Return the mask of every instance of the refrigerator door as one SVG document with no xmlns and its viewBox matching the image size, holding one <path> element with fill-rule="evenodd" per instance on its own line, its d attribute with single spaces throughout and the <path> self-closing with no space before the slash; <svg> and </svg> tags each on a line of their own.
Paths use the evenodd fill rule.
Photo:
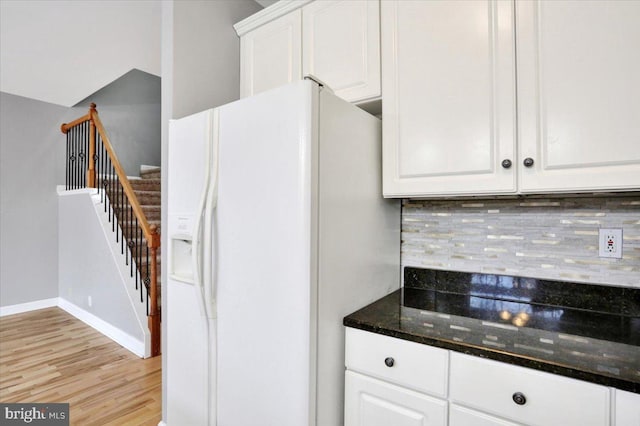
<svg viewBox="0 0 640 426">
<path fill-rule="evenodd" d="M 169 265 L 165 309 L 163 313 L 163 321 L 167 329 L 167 349 L 164 355 L 167 360 L 167 425 L 202 425 L 213 424 L 208 421 L 210 406 L 209 378 L 211 374 L 208 337 L 212 324 L 207 320 L 202 294 L 201 267 L 194 257 L 199 240 L 196 236 L 206 189 L 206 178 L 210 160 L 207 156 L 207 148 L 211 138 L 211 121 L 212 111 L 205 111 L 170 123 L 168 179 L 168 224 L 169 242 L 168 253 Z"/>
<path fill-rule="evenodd" d="M 311 342 L 315 340 L 311 318 L 314 287 L 311 263 L 313 194 L 311 188 L 315 168 L 312 161 L 318 135 L 315 122 L 318 90 L 317 84 L 303 81 L 220 107 L 218 193 L 217 209 L 213 217 L 215 280 L 217 284 L 217 358 L 218 362 L 217 395 L 218 425 L 298 426 L 308 424 L 313 413 L 314 348 Z"/>
</svg>

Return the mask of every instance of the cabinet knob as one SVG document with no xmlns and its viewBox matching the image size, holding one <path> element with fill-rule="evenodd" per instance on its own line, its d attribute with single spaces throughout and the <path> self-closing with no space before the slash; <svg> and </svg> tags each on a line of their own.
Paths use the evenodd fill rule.
<svg viewBox="0 0 640 426">
<path fill-rule="evenodd" d="M 393 357 L 387 357 L 384 361 L 386 366 L 389 367 L 393 367 L 395 362 Z"/>
<path fill-rule="evenodd" d="M 526 398 L 524 394 L 520 392 L 517 392 L 512 395 L 513 402 L 514 401 L 516 404 L 521 405 L 525 405 L 526 401 Z"/>
<path fill-rule="evenodd" d="M 506 169 L 509 169 L 512 165 L 512 161 L 509 159 L 504 159 L 501 163 L 502 167 Z"/>
<path fill-rule="evenodd" d="M 534 162 L 534 160 L 532 158 L 528 157 L 524 159 L 523 163 L 525 167 L 529 167 L 533 166 Z"/>
</svg>

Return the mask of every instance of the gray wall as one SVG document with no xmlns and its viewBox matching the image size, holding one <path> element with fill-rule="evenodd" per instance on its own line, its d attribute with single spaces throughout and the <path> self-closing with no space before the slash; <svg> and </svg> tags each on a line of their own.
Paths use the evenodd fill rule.
<svg viewBox="0 0 640 426">
<path fill-rule="evenodd" d="M 59 220 L 59 262 L 58 291 L 59 297 L 88 312 L 128 335 L 138 343 L 136 353 L 140 356 L 144 356 L 145 329 L 148 329 L 145 304 L 140 302 L 139 295 L 135 288 L 134 279 L 129 276 L 130 268 L 126 266 L 114 233 L 104 233 L 104 227 L 108 225 L 102 205 L 96 206 L 89 192 L 78 192 L 58 196 Z"/>
<path fill-rule="evenodd" d="M 547 279 L 636 287 L 640 289 L 640 195 L 628 196 L 577 197 L 565 198 L 531 198 L 488 200 L 448 200 L 442 201 L 404 200 L 402 219 L 402 264 L 419 267 L 524 276 Z M 623 228 L 623 259 L 616 259 L 598 257 L 598 228 Z"/>
<path fill-rule="evenodd" d="M 179 118 L 206 109 L 224 104 L 239 98 L 239 40 L 232 25 L 262 9 L 258 4 L 251 0 L 219 0 L 217 1 L 176 1 L 173 5 L 174 29 L 173 48 L 173 118 Z"/>
<path fill-rule="evenodd" d="M 78 103 L 73 109 L 77 117 L 86 114 L 91 102 L 96 103 L 99 116 L 117 155 L 128 176 L 139 176 L 140 165 L 161 166 L 161 81 L 160 77 L 138 70 L 134 69 Z"/>
<path fill-rule="evenodd" d="M 59 129 L 62 122 L 69 120 L 69 108 L 0 92 L 0 307 L 50 298 L 58 296 L 58 222 L 56 184 L 64 184 L 64 136 Z"/>
<path fill-rule="evenodd" d="M 167 171 L 168 120 L 181 117 L 230 102 L 239 98 L 239 40 L 232 25 L 262 9 L 254 0 L 220 0 L 215 1 L 167 1 L 162 4 L 162 169 Z M 166 173 L 163 173 L 162 224 L 167 224 L 166 183 Z M 166 357 L 163 357 L 163 418 L 166 419 Z M 163 353 L 166 353 L 166 330 L 164 326 L 162 331 Z M 163 318 L 168 318 L 171 314 L 163 300 Z M 166 252 L 162 250 L 162 264 L 167 265 Z M 168 244 L 166 236 L 163 234 L 162 246 Z M 162 286 L 166 286 L 166 276 L 162 275 Z"/>
</svg>

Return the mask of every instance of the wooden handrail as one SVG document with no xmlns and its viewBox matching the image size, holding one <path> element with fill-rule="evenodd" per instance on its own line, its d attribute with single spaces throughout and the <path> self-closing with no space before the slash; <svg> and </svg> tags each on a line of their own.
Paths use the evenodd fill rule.
<svg viewBox="0 0 640 426">
<path fill-rule="evenodd" d="M 103 126 L 98 116 L 97 110 L 91 108 L 90 113 L 91 119 L 95 125 L 97 130 L 101 137 L 104 146 L 112 162 L 113 167 L 121 183 L 121 185 L 131 205 L 135 215 L 138 219 L 139 223 L 144 235 L 147 240 L 147 244 L 149 248 L 156 248 L 160 246 L 160 238 L 158 234 L 152 231 L 151 227 L 148 222 L 140 204 L 123 168 L 120 163 Z"/>
<path fill-rule="evenodd" d="M 96 186 L 95 160 L 96 146 L 96 132 L 100 135 L 100 139 L 123 190 L 145 238 L 151 255 L 149 259 L 150 263 L 148 271 L 149 278 L 148 291 L 149 300 L 148 323 L 151 335 L 151 356 L 160 355 L 160 313 L 157 301 L 158 292 L 157 283 L 158 276 L 157 257 L 157 250 L 160 246 L 160 237 L 156 224 L 150 225 L 134 191 L 121 164 L 118 159 L 104 127 L 98 115 L 95 103 L 91 103 L 89 113 L 69 123 L 61 124 L 61 131 L 66 134 L 74 127 L 89 121 L 90 128 L 89 135 L 88 167 L 86 171 L 86 186 L 92 188 Z"/>
<path fill-rule="evenodd" d="M 65 134 L 72 128 L 79 124 L 83 123 L 83 122 L 91 120 L 91 114 L 89 113 L 85 115 L 76 119 L 69 123 L 63 123 L 61 126 L 61 132 Z M 92 108 L 96 109 L 95 108 L 96 104 L 92 103 Z"/>
</svg>

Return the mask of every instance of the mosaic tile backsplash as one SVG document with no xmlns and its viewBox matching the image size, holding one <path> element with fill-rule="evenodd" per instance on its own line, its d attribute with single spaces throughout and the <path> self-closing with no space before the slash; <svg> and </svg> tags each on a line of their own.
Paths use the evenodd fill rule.
<svg viewBox="0 0 640 426">
<path fill-rule="evenodd" d="M 476 200 L 403 200 L 401 261 L 403 266 L 511 275 L 598 284 L 605 284 L 640 288 L 640 196 L 629 196 Z M 623 259 L 616 259 L 598 257 L 598 228 L 623 228 Z"/>
</svg>

